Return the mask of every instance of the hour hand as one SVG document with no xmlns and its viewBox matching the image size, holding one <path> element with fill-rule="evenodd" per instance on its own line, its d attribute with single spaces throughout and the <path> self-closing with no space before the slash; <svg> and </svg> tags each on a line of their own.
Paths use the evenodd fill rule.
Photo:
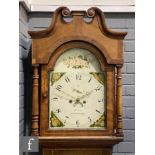
<svg viewBox="0 0 155 155">
<path fill-rule="evenodd" d="M 62 99 L 69 100 L 69 98 L 63 96 L 58 94 L 55 94 L 53 95 Z"/>
<path fill-rule="evenodd" d="M 70 104 L 76 101 L 69 98 L 59 94 L 54 94 L 54 96 L 59 97 L 59 98 L 67 100 Z"/>
<path fill-rule="evenodd" d="M 61 91 L 62 93 L 70 97 L 75 100 L 77 99 L 73 96 L 63 91 Z"/>
<path fill-rule="evenodd" d="M 81 91 L 74 88 L 73 91 L 74 92 L 81 94 L 83 94 Z"/>
</svg>

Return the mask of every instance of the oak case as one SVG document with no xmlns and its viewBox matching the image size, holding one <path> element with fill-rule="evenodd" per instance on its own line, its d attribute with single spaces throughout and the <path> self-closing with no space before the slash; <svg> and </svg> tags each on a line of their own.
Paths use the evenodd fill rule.
<svg viewBox="0 0 155 155">
<path fill-rule="evenodd" d="M 106 147 L 110 148 L 109 154 L 113 145 L 123 140 L 122 113 L 122 73 L 121 73 L 123 62 L 123 40 L 127 33 L 123 32 L 114 32 L 108 29 L 105 23 L 104 15 L 103 15 L 102 11 L 97 8 L 90 8 L 87 12 L 81 11 L 74 11 L 70 12 L 68 8 L 62 7 L 56 10 L 53 16 L 53 20 L 49 28 L 45 30 L 39 31 L 29 31 L 29 33 L 32 38 L 32 64 L 34 68 L 33 83 L 33 90 L 32 113 L 32 135 L 39 136 L 40 141 L 40 145 L 44 148 L 90 148 L 90 147 L 97 148 L 101 148 Z M 86 49 L 93 53 L 99 61 L 101 68 L 106 74 L 106 101 L 105 99 L 106 107 L 106 130 L 92 130 L 78 129 L 48 130 L 48 99 L 49 95 L 48 82 L 48 74 L 54 67 L 57 60 L 62 53 L 71 48 L 81 48 Z M 72 22 L 65 22 L 64 17 L 72 16 Z M 84 19 L 84 15 L 91 19 L 91 22 L 86 22 Z"/>
</svg>

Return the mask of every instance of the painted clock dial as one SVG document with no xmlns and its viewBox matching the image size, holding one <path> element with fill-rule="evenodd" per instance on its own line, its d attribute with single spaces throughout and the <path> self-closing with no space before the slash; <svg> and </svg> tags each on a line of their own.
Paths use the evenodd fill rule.
<svg viewBox="0 0 155 155">
<path fill-rule="evenodd" d="M 66 51 L 59 57 L 55 65 L 54 70 L 49 72 L 49 129 L 54 129 L 58 128 L 59 129 L 66 128 L 70 129 L 79 128 L 85 129 L 100 128 L 104 128 L 105 126 L 105 73 L 101 69 L 98 61 L 94 54 L 87 50 L 78 48 L 74 48 Z"/>
</svg>

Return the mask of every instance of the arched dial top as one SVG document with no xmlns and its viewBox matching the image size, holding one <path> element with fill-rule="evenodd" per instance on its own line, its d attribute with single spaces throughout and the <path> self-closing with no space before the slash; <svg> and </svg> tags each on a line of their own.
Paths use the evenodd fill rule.
<svg viewBox="0 0 155 155">
<path fill-rule="evenodd" d="M 78 129 L 82 128 L 91 129 L 101 128 L 101 129 L 105 128 L 105 73 L 101 71 L 100 65 L 97 59 L 94 54 L 89 51 L 85 49 L 79 48 L 73 48 L 64 52 L 57 60 L 55 65 L 54 70 L 49 72 L 49 129 Z"/>
<path fill-rule="evenodd" d="M 81 48 L 73 48 L 71 49 L 70 49 L 65 52 L 59 57 L 56 63 L 54 68 L 54 72 L 64 72 L 62 71 L 71 72 L 101 72 L 100 64 L 99 63 L 97 59 L 94 54 L 93 54 L 89 51 L 85 49 Z"/>
</svg>

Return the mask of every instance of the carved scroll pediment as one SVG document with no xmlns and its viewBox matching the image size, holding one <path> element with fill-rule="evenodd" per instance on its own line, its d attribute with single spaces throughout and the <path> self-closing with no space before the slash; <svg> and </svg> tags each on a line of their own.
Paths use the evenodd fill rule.
<svg viewBox="0 0 155 155">
<path fill-rule="evenodd" d="M 125 32 L 115 32 L 107 28 L 105 21 L 105 18 L 103 12 L 99 9 L 95 7 L 93 7 L 87 10 L 87 12 L 83 11 L 70 11 L 68 8 L 64 7 L 60 7 L 54 12 L 51 24 L 50 25 L 47 29 L 39 31 L 29 31 L 29 33 L 32 39 L 32 45 L 33 51 L 32 56 L 33 58 L 32 63 L 34 64 L 38 63 L 42 64 L 46 64 L 48 63 L 51 56 L 56 49 L 62 45 L 69 42 L 74 41 L 82 41 L 92 45 L 99 49 L 101 52 L 105 57 L 108 64 L 123 64 L 123 40 L 127 33 Z M 71 18 L 71 20 L 67 21 L 65 19 L 67 18 Z M 85 18 L 89 19 L 90 20 L 85 20 Z"/>
</svg>

